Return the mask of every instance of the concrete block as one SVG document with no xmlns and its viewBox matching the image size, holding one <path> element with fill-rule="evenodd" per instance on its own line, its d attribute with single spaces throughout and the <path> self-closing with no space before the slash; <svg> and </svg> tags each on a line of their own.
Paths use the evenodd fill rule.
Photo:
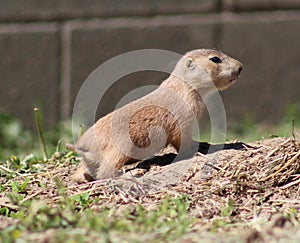
<svg viewBox="0 0 300 243">
<path fill-rule="evenodd" d="M 247 18 L 246 16 L 234 18 L 222 25 L 221 44 L 222 50 L 241 60 L 244 65 L 244 70 L 240 80 L 235 86 L 228 90 L 223 92 L 224 102 L 228 116 L 229 123 L 238 123 L 246 114 L 251 114 L 256 122 L 275 123 L 281 121 L 286 109 L 289 104 L 296 104 L 300 109 L 300 84 L 299 80 L 300 74 L 299 64 L 300 60 L 300 51 L 299 47 L 300 39 L 300 33 L 297 31 L 300 27 L 300 18 L 289 20 L 289 14 L 285 18 L 278 18 L 272 14 L 270 15 L 265 15 L 261 18 Z"/>
<path fill-rule="evenodd" d="M 0 5 L 0 21 L 22 21 L 51 20 L 81 18 L 92 18 L 114 16 L 148 16 L 164 14 L 191 13 L 196 13 L 211 12 L 216 10 L 217 0 L 167 0 L 163 1 L 155 0 L 152 1 L 144 0 L 118 1 L 114 0 L 88 0 L 84 1 L 80 0 L 54 0 L 50 1 L 30 0 L 25 0 L 21 2 L 17 0 L 12 0 L 8 1 L 2 1 Z"/>
<path fill-rule="evenodd" d="M 58 34 L 56 25 L 50 24 L 42 24 L 40 25 L 28 24 L 22 25 L 5 25 L 0 26 L 0 51 L 1 55 L 0 62 L 1 84 L 0 95 L 0 111 L 9 113 L 12 116 L 21 120 L 26 128 L 35 128 L 33 107 L 37 106 L 40 107 L 44 118 L 45 127 L 50 127 L 56 124 L 58 120 L 59 108 L 58 102 L 59 82 L 59 56 L 58 58 L 59 47 Z"/>
</svg>

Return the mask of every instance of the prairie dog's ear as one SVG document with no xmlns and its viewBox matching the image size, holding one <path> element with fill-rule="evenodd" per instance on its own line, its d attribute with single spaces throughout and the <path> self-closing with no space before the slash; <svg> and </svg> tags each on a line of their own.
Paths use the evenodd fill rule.
<svg viewBox="0 0 300 243">
<path fill-rule="evenodd" d="M 187 58 L 186 61 L 186 67 L 191 70 L 193 70 L 194 69 L 196 65 L 192 58 Z"/>
</svg>

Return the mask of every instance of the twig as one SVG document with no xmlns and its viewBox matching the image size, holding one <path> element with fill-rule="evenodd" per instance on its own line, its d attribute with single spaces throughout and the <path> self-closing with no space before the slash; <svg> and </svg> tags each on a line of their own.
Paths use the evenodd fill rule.
<svg viewBox="0 0 300 243">
<path fill-rule="evenodd" d="M 122 198 L 125 203 L 128 203 L 129 201 L 126 197 L 124 193 L 120 188 L 116 186 L 115 188 L 119 191 L 120 194 L 119 194 L 121 198 Z"/>
<path fill-rule="evenodd" d="M 0 207 L 4 207 L 14 210 L 19 210 L 19 207 L 15 205 L 2 203 L 0 201 Z"/>
<path fill-rule="evenodd" d="M 9 169 L 1 165 L 0 166 L 0 170 L 5 171 L 3 172 L 13 173 L 17 174 L 19 177 L 21 174 L 15 171 Z"/>
<path fill-rule="evenodd" d="M 95 188 L 91 188 L 84 191 L 80 191 L 79 193 L 75 193 L 75 194 L 69 196 L 69 197 L 73 197 L 79 195 L 83 195 L 81 194 L 93 192 L 97 190 L 100 190 L 100 187 L 93 187 Z M 103 185 L 102 187 L 104 187 Z"/>
<path fill-rule="evenodd" d="M 300 205 L 300 200 L 293 200 L 279 199 L 271 199 L 268 201 L 272 202 L 276 202 L 289 203 L 299 203 Z"/>
<path fill-rule="evenodd" d="M 43 189 L 41 190 L 40 190 L 23 199 L 24 200 L 20 201 L 20 205 L 21 204 L 31 199 L 37 195 L 44 191 L 44 189 Z"/>
<path fill-rule="evenodd" d="M 298 183 L 300 184 L 300 179 L 297 180 L 292 182 L 291 182 L 279 188 L 284 189 L 285 189 L 294 185 Z"/>
<path fill-rule="evenodd" d="M 291 140 L 289 139 L 286 140 L 282 143 L 275 149 L 273 150 L 268 154 L 267 155 L 265 158 L 266 159 L 273 155 L 275 153 L 279 150 L 280 150 L 281 147 L 286 144 Z"/>
</svg>

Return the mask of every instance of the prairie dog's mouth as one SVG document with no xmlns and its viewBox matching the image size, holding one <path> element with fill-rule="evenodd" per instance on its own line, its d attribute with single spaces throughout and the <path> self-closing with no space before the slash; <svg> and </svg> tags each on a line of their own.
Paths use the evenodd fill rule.
<svg viewBox="0 0 300 243">
<path fill-rule="evenodd" d="M 238 80 L 240 75 L 238 74 L 240 73 L 235 73 L 237 74 L 232 75 L 231 80 L 230 78 L 228 82 L 230 83 L 234 83 Z"/>
<path fill-rule="evenodd" d="M 233 84 L 234 83 L 239 79 L 239 77 L 235 77 L 235 78 L 230 79 L 228 82 Z"/>
</svg>

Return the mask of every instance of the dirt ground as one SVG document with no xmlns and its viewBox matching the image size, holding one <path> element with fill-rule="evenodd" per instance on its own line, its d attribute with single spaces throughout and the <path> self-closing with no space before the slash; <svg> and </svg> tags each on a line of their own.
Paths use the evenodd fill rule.
<svg viewBox="0 0 300 243">
<path fill-rule="evenodd" d="M 208 144 L 203 142 L 201 152 L 190 159 L 168 164 L 175 155 L 171 154 L 158 156 L 152 159 L 126 166 L 124 175 L 115 179 L 97 181 L 78 185 L 71 182 L 69 176 L 75 169 L 76 165 L 69 157 L 61 164 L 61 154 L 56 154 L 43 172 L 30 175 L 33 179 L 28 186 L 27 194 L 23 201 L 37 199 L 53 204 L 59 199 L 59 193 L 54 178 L 60 178 L 65 186 L 67 195 L 72 196 L 86 192 L 99 199 L 99 205 L 95 207 L 98 211 L 104 206 L 118 206 L 121 214 L 123 209 L 132 205 L 141 204 L 146 208 L 153 209 L 162 200 L 167 197 L 175 198 L 179 195 L 188 195 L 190 204 L 189 215 L 200 220 L 193 226 L 193 230 L 182 238 L 179 242 L 198 242 L 200 238 L 204 242 L 300 242 L 300 141 L 292 138 L 273 138 L 247 144 L 236 142 L 226 144 L 223 150 L 217 151 L 218 146 L 212 146 L 208 151 Z M 232 227 L 219 227 L 216 234 L 207 231 L 224 213 L 225 205 L 230 205 L 226 220 L 230 220 Z M 0 194 L 0 207 L 14 207 L 5 195 L 9 190 Z M 0 220 L 2 229 L 16 222 L 16 220 L 2 216 Z M 4 185 L 9 182 L 2 178 L 0 182 Z M 22 175 L 13 180 L 25 180 Z M 40 188 L 41 183 L 46 186 Z"/>
</svg>

